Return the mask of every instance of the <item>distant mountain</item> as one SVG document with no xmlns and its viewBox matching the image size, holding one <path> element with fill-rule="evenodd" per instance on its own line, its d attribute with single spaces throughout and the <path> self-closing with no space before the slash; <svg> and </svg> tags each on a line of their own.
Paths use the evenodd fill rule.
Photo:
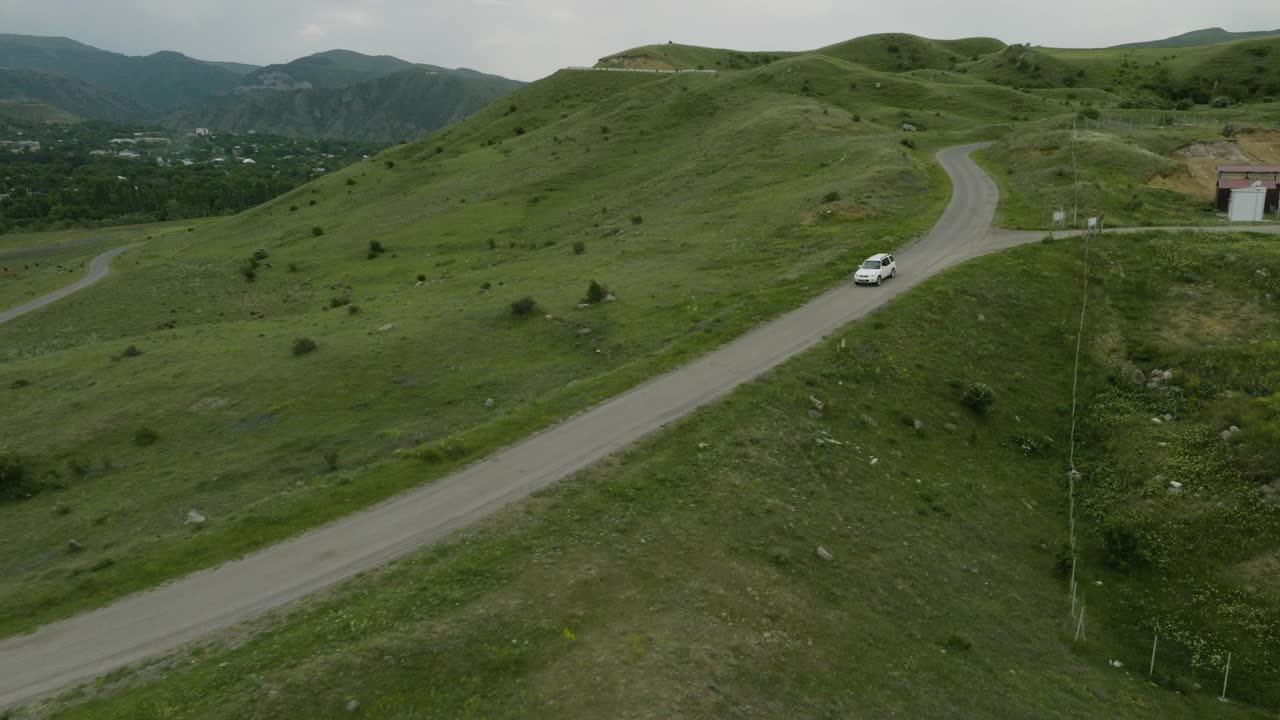
<svg viewBox="0 0 1280 720">
<path fill-rule="evenodd" d="M 229 92 L 240 83 L 242 73 L 217 63 L 207 63 L 176 52 L 166 51 L 140 57 L 105 51 L 65 38 L 0 34 L 0 66 L 69 76 L 113 92 L 131 97 L 143 104 L 160 111 L 166 111 L 186 103 Z"/>
<path fill-rule="evenodd" d="M 1193 31 L 1160 40 L 1130 43 L 1113 46 L 1118 49 L 1139 48 L 1181 47 L 1213 44 L 1251 38 L 1280 35 L 1280 30 L 1237 32 L 1231 32 L 1218 27 Z"/>
<path fill-rule="evenodd" d="M 164 119 L 164 124 L 175 129 L 203 127 L 236 132 L 254 131 L 289 136 L 339 138 L 393 142 L 412 139 L 466 117 L 501 96 L 523 85 L 519 81 L 469 71 L 432 70 L 410 65 L 410 69 L 343 87 L 321 87 L 283 92 L 262 90 L 212 98 L 177 110 Z"/>
<path fill-rule="evenodd" d="M 91 85 L 80 80 L 59 75 L 35 71 L 0 67 L 0 99 L 7 101 L 21 101 L 45 104 L 80 117 L 119 123 L 131 123 L 145 120 L 149 115 L 149 111 L 135 100 Z"/>
<path fill-rule="evenodd" d="M 71 124 L 79 122 L 79 117 L 48 104 L 25 100 L 0 100 L 0 119 L 16 120 L 23 123 L 46 124 Z"/>
<path fill-rule="evenodd" d="M 414 68 L 415 64 L 390 56 L 371 56 L 351 51 L 338 49 L 314 54 L 283 64 L 268 65 L 248 73 L 240 84 L 238 90 L 261 88 L 265 89 L 284 90 L 343 87 Z M 433 70 L 444 70 L 433 66 L 421 66 Z"/>
</svg>

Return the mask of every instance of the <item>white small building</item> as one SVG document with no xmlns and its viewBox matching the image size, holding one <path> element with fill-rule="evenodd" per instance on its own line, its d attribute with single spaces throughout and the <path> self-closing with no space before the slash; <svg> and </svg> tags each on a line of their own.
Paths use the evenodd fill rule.
<svg viewBox="0 0 1280 720">
<path fill-rule="evenodd" d="M 117 153 L 117 157 L 124 159 L 136 159 L 142 157 L 139 153 L 128 150 L 124 150 Z"/>
<path fill-rule="evenodd" d="M 201 127 L 194 129 L 193 134 L 196 136 L 206 137 L 212 134 L 209 128 Z"/>
<path fill-rule="evenodd" d="M 250 158 L 244 158 L 241 162 L 246 165 L 252 165 L 256 164 L 256 161 Z"/>
<path fill-rule="evenodd" d="M 1256 181 L 1249 187 L 1231 189 L 1228 211 L 1228 217 L 1231 222 L 1259 222 L 1263 220 L 1266 207 L 1266 200 L 1267 190 L 1260 181 Z"/>
</svg>

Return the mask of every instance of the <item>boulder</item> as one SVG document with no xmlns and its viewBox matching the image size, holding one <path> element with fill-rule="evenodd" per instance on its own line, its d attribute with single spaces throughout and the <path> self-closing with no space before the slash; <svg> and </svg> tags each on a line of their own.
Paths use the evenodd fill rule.
<svg viewBox="0 0 1280 720">
<path fill-rule="evenodd" d="M 192 509 L 188 511 L 184 525 L 201 525 L 206 522 L 206 516 L 195 509 Z"/>
<path fill-rule="evenodd" d="M 834 559 L 833 555 L 827 550 L 824 547 L 820 546 L 816 548 L 816 553 L 819 558 L 825 561 L 830 561 Z"/>
<path fill-rule="evenodd" d="M 71 539 L 68 543 L 68 553 L 78 553 L 83 550 L 83 546 L 75 539 Z"/>
</svg>

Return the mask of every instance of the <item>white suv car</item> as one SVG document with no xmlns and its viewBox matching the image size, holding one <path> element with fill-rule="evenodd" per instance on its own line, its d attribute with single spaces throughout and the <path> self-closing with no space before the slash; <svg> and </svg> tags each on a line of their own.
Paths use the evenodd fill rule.
<svg viewBox="0 0 1280 720">
<path fill-rule="evenodd" d="M 880 253 L 867 258 L 855 272 L 853 277 L 855 284 L 867 284 L 880 285 L 883 279 L 896 277 L 896 262 L 894 256 L 884 253 Z"/>
</svg>

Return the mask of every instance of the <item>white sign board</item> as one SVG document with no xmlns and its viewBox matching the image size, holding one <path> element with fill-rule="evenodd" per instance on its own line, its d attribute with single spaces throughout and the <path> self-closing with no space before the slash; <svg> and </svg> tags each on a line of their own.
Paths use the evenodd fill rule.
<svg viewBox="0 0 1280 720">
<path fill-rule="evenodd" d="M 1065 212 L 1060 210 L 1053 212 L 1053 223 L 1061 224 L 1065 222 Z"/>
<path fill-rule="evenodd" d="M 1087 228 L 1091 230 L 1097 229 L 1098 223 L 1098 217 L 1091 217 L 1087 219 Z"/>
</svg>

